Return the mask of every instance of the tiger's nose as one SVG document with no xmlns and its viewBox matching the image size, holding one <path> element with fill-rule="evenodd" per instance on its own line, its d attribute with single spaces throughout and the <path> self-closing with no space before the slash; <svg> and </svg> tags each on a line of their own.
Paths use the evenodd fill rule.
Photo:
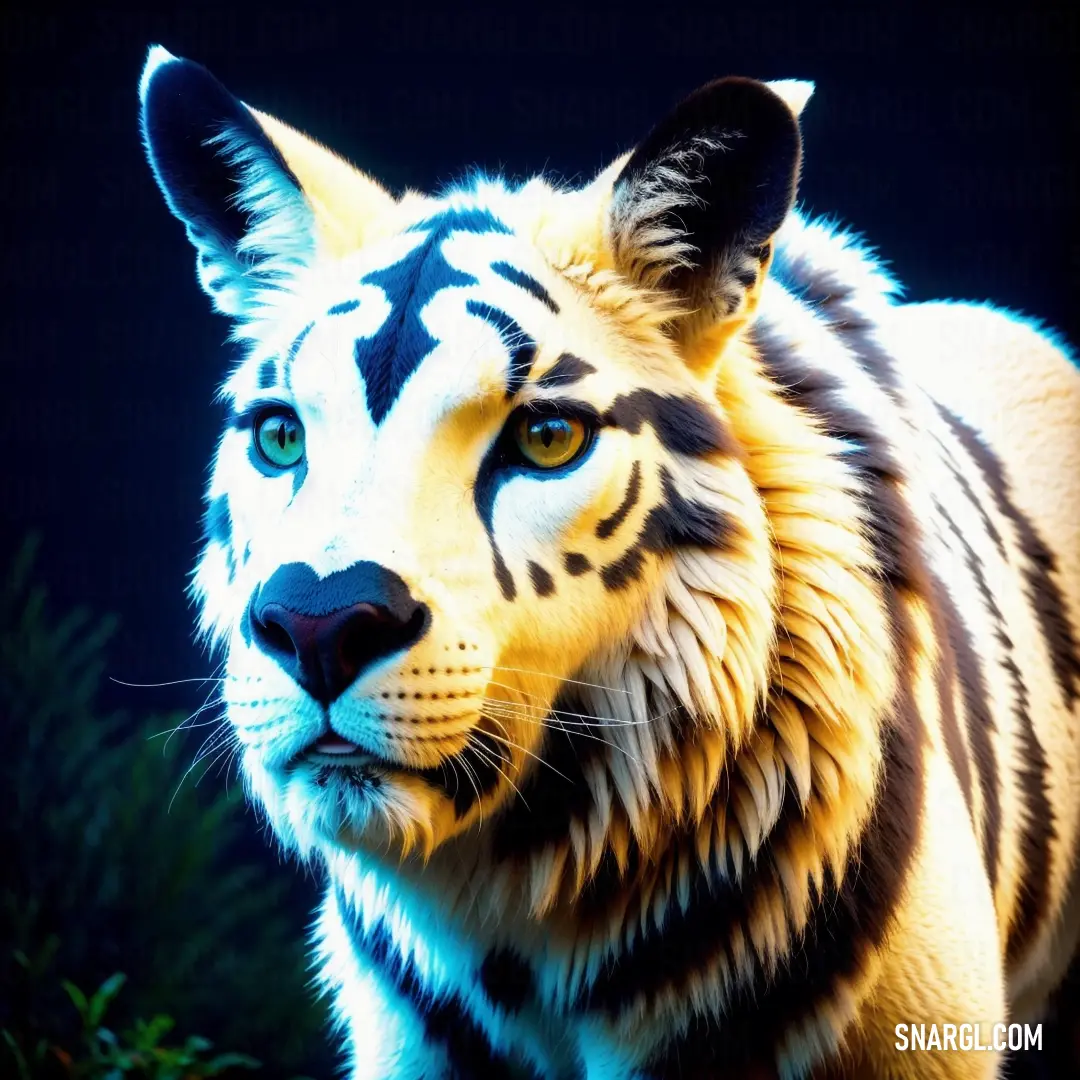
<svg viewBox="0 0 1080 1080">
<path fill-rule="evenodd" d="M 251 639 L 318 702 L 327 706 L 380 660 L 408 648 L 423 636 L 429 621 L 428 607 L 413 598 L 403 580 L 389 569 L 370 562 L 360 562 L 321 579 L 305 562 L 282 565 L 251 599 L 247 621 Z"/>
</svg>

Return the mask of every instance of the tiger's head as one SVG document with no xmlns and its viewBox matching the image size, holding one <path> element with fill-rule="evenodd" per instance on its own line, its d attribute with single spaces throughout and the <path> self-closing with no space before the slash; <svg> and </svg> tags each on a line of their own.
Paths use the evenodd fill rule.
<svg viewBox="0 0 1080 1080">
<path fill-rule="evenodd" d="M 192 582 L 205 638 L 227 654 L 223 695 L 250 787 L 284 841 L 300 850 L 393 852 L 395 858 L 424 860 L 450 845 L 498 850 L 566 848 L 580 883 L 599 863 L 597 832 L 639 834 L 658 804 L 678 809 L 708 799 L 733 751 L 746 741 L 768 685 L 777 585 L 767 517 L 740 450 L 738 394 L 717 395 L 725 363 L 737 354 L 771 262 L 773 237 L 792 206 L 801 152 L 797 118 L 811 85 L 726 78 L 703 87 L 592 182 L 573 191 L 537 178 L 515 188 L 480 176 L 435 198 L 408 191 L 398 197 L 309 138 L 236 99 L 202 67 L 152 48 L 140 85 L 142 134 L 156 180 L 196 249 L 198 278 L 244 350 L 220 391 L 229 416 L 215 454 L 207 496 L 206 541 Z M 539 875 L 534 907 L 554 902 L 560 874 Z M 603 794 L 609 809 L 573 818 L 571 803 Z"/>
</svg>

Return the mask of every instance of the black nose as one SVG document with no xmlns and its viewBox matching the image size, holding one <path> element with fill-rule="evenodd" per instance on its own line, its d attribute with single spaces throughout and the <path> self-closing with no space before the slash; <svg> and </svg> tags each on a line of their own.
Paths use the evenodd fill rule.
<svg viewBox="0 0 1080 1080">
<path fill-rule="evenodd" d="M 281 566 L 253 596 L 246 619 L 251 639 L 317 701 L 328 705 L 378 660 L 411 646 L 425 633 L 430 617 L 427 606 L 414 600 L 403 580 L 391 571 L 371 562 L 360 562 L 322 579 L 304 562 Z"/>
</svg>

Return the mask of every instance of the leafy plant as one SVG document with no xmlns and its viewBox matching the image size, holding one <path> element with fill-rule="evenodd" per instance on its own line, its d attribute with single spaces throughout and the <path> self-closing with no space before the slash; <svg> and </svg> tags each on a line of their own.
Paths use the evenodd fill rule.
<svg viewBox="0 0 1080 1080">
<path fill-rule="evenodd" d="M 193 752 L 180 738 L 151 737 L 180 726 L 183 714 L 135 722 L 122 714 L 102 715 L 94 703 L 104 669 L 104 649 L 116 620 L 94 619 L 82 609 L 57 618 L 49 613 L 45 590 L 30 580 L 38 540 L 25 542 L 0 589 L 0 723 L 5 733 L 5 752 L 0 757 L 0 847 L 5 853 L 0 895 L 0 1020 L 6 1046 L 0 1044 L 0 1073 L 5 1072 L 4 1055 L 31 1064 L 41 1045 L 70 1043 L 75 1018 L 56 972 L 71 976 L 72 985 L 105 986 L 112 971 L 126 971 L 129 991 L 115 1007 L 129 1025 L 136 1016 L 177 1016 L 184 1028 L 209 1032 L 219 1044 L 255 1051 L 275 1070 L 330 1072 L 324 1011 L 308 988 L 303 928 L 312 897 L 297 876 L 270 862 L 246 815 L 241 795 L 218 784 L 180 784 Z"/>
<path fill-rule="evenodd" d="M 199 1036 L 189 1036 L 181 1046 L 165 1047 L 160 1041 L 175 1026 L 172 1018 L 161 1013 L 148 1022 L 137 1018 L 132 1029 L 119 1035 L 103 1025 L 107 1009 L 127 979 L 121 972 L 108 977 L 89 998 L 72 982 L 63 979 L 62 985 L 77 1010 L 82 1025 L 78 1047 L 74 1053 L 62 1047 L 41 1041 L 35 1049 L 33 1067 L 10 1032 L 3 1030 L 4 1039 L 14 1058 L 21 1080 L 30 1080 L 42 1065 L 58 1067 L 62 1075 L 73 1080 L 119 1080 L 127 1075 L 147 1080 L 196 1080 L 223 1075 L 234 1069 L 258 1069 L 261 1063 L 249 1056 L 232 1052 L 206 1057 L 213 1047 L 210 1041 Z"/>
</svg>

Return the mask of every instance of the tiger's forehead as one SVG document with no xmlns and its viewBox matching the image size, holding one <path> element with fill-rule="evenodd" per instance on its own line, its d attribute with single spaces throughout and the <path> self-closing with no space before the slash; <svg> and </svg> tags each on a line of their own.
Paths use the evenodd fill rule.
<svg viewBox="0 0 1080 1080">
<path fill-rule="evenodd" d="M 524 389 L 558 390 L 597 372 L 596 362 L 578 353 L 613 355 L 615 343 L 583 317 L 574 288 L 549 267 L 540 253 L 487 208 L 454 206 L 423 218 L 396 235 L 360 251 L 301 272 L 294 288 L 281 295 L 249 337 L 253 345 L 247 361 L 235 372 L 222 391 L 238 409 L 275 391 L 297 398 L 326 396 L 345 379 L 360 381 L 367 413 L 376 428 L 384 423 L 408 386 L 412 396 L 424 383 L 443 411 L 463 402 L 493 395 L 511 398 Z"/>
</svg>

